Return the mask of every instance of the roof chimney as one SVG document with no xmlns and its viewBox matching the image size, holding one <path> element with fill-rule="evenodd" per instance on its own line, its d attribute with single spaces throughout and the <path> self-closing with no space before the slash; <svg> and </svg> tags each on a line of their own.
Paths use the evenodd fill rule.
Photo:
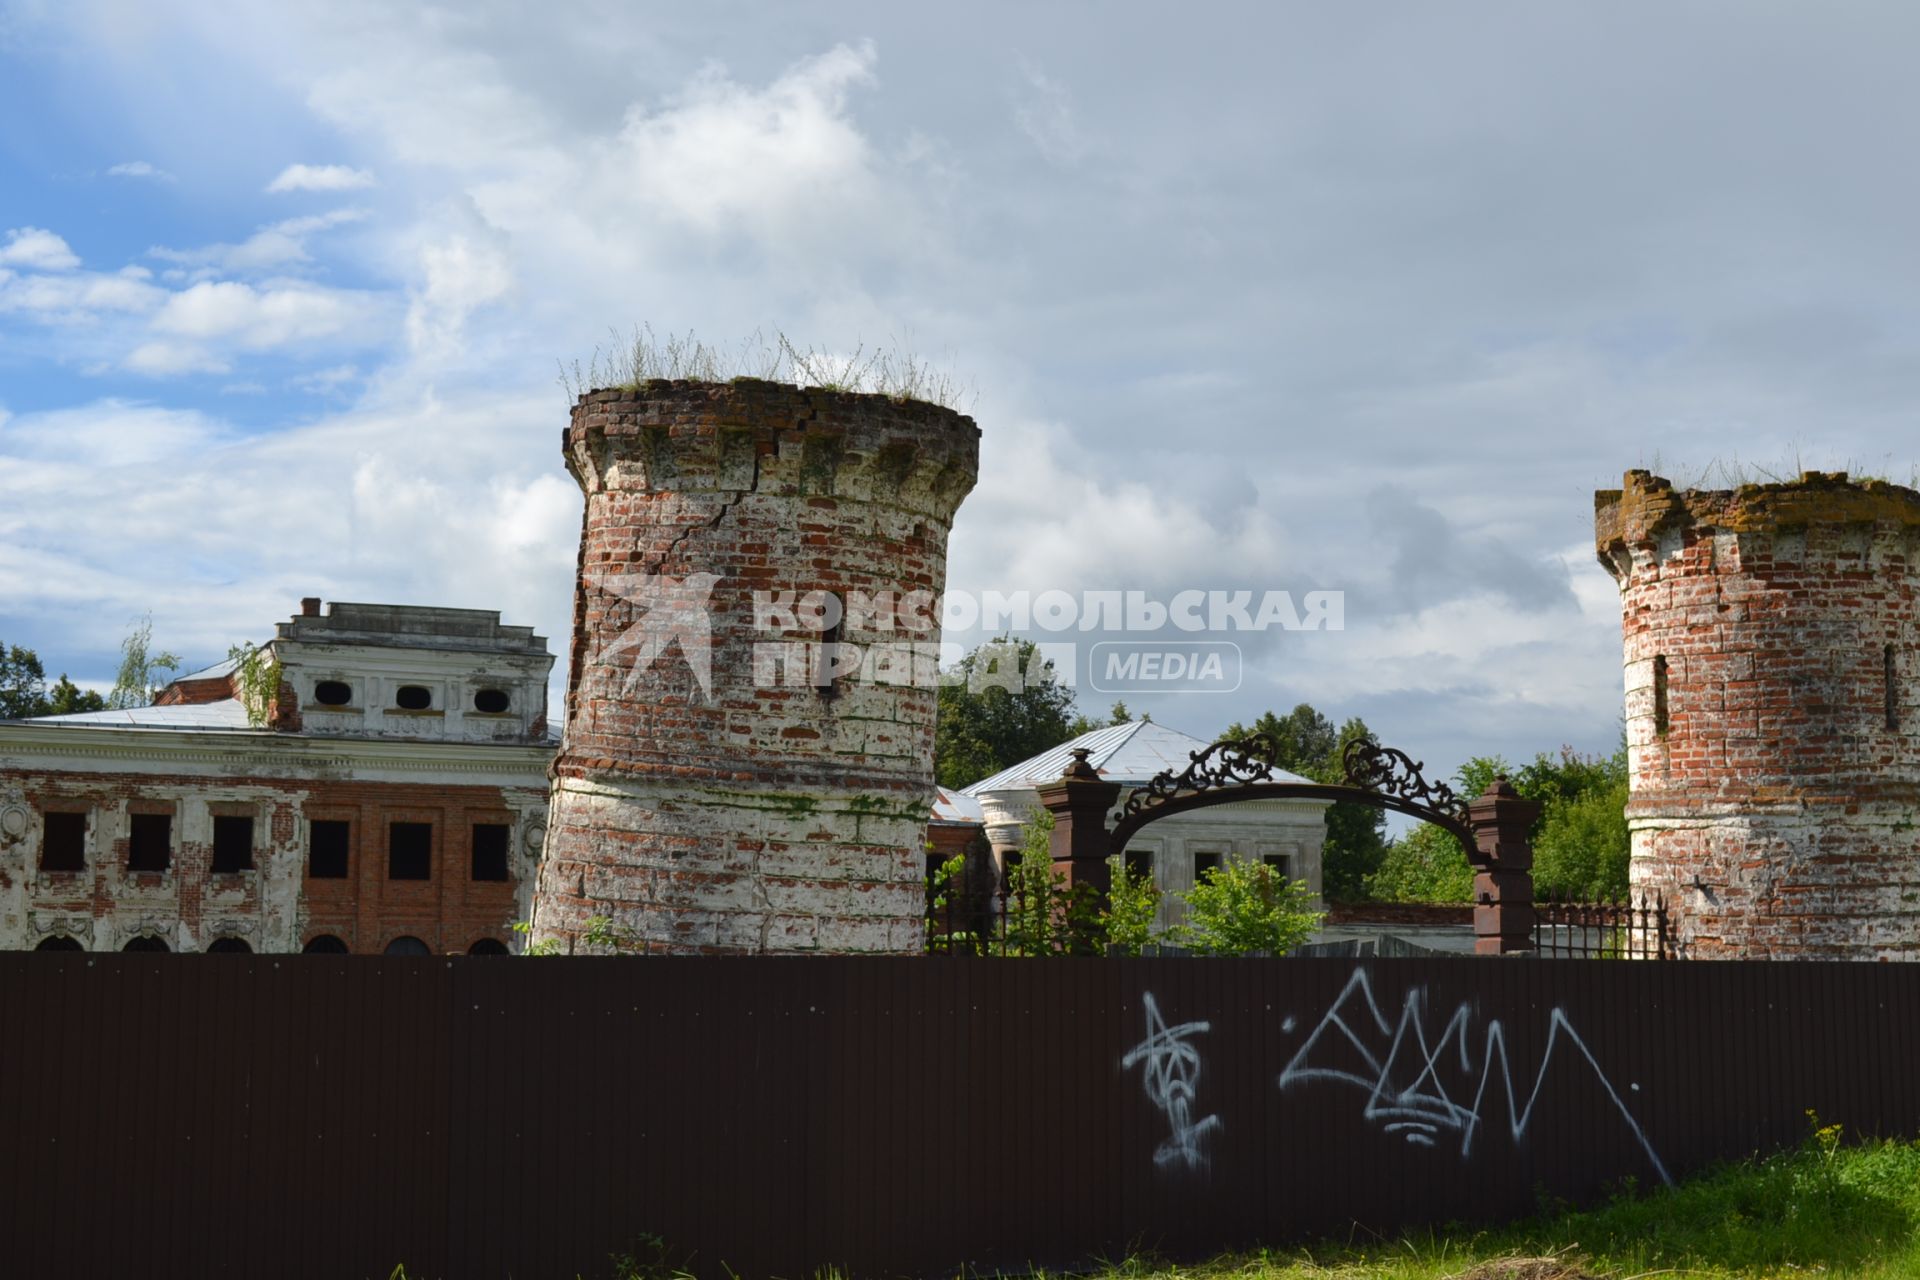
<svg viewBox="0 0 1920 1280">
<path fill-rule="evenodd" d="M 322 600 L 318 597 L 306 597 L 301 599 L 301 616 L 316 617 L 320 615 Z"/>
</svg>

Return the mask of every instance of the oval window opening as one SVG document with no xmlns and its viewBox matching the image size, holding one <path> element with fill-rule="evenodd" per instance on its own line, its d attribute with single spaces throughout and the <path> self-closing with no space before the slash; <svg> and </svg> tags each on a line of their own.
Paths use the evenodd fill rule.
<svg viewBox="0 0 1920 1280">
<path fill-rule="evenodd" d="M 430 691 L 424 686 L 401 686 L 395 693 L 395 703 L 399 708 L 407 710 L 424 710 L 430 708 L 432 700 Z"/>
<path fill-rule="evenodd" d="M 497 689 L 482 689 L 475 693 L 473 701 L 476 710 L 485 713 L 506 713 L 510 708 L 510 700 L 507 692 Z"/>
<path fill-rule="evenodd" d="M 328 706 L 342 706 L 350 704 L 352 697 L 352 687 L 343 681 L 320 681 L 315 687 L 314 696 L 317 703 Z"/>
</svg>

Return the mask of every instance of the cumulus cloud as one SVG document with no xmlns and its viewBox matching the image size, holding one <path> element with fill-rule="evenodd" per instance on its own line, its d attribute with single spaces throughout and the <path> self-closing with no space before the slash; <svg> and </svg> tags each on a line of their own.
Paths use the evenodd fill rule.
<svg viewBox="0 0 1920 1280">
<path fill-rule="evenodd" d="M 184 250 L 155 246 L 148 255 L 187 269 L 183 274 L 244 273 L 284 268 L 312 261 L 307 241 L 316 234 L 366 220 L 369 216 L 366 210 L 348 208 L 283 220 L 262 227 L 245 240 L 236 244 L 221 243 Z"/>
<path fill-rule="evenodd" d="M 20 312 L 39 322 L 69 324 L 94 322 L 104 313 L 143 313 L 161 306 L 166 292 L 148 282 L 148 273 L 138 268 L 129 268 L 119 273 L 70 272 L 56 275 L 20 275 L 0 271 L 0 312 Z"/>
<path fill-rule="evenodd" d="M 370 171 L 339 165 L 321 165 L 291 164 L 268 184 L 265 190 L 270 193 L 282 193 L 296 191 L 310 191 L 333 192 L 373 187 L 377 181 Z"/>
<path fill-rule="evenodd" d="M 142 179 L 166 182 L 174 181 L 174 175 L 144 160 L 136 160 L 113 165 L 106 172 L 110 176 L 134 179 Z"/>
<path fill-rule="evenodd" d="M 423 246 L 419 256 L 423 282 L 412 298 L 406 320 L 408 340 L 415 354 L 437 360 L 457 352 L 468 316 L 475 310 L 506 295 L 514 281 L 507 255 L 497 246 L 468 235 L 457 235 Z"/>
<path fill-rule="evenodd" d="M 375 321 L 379 310 L 376 300 L 361 292 L 330 289 L 298 282 L 283 282 L 257 288 L 239 281 L 201 282 L 168 297 L 152 321 L 155 331 L 189 339 L 233 339 L 242 347 L 255 350 L 362 332 Z"/>
<path fill-rule="evenodd" d="M 64 271 L 78 267 L 81 262 L 61 236 L 43 229 L 29 226 L 8 230 L 6 243 L 0 246 L 0 266 L 14 266 L 45 271 Z"/>
</svg>

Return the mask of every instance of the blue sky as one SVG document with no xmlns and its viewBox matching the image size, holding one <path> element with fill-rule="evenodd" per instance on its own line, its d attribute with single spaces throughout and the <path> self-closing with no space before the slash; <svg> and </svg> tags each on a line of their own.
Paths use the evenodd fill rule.
<svg viewBox="0 0 1920 1280">
<path fill-rule="evenodd" d="M 0 0 L 0 637 L 91 683 L 108 680 L 129 621 L 150 611 L 157 642 L 199 662 L 266 631 L 304 596 L 493 608 L 558 640 L 566 628 L 579 500 L 554 447 L 567 407 L 555 370 L 639 322 L 728 344 L 758 329 L 833 351 L 895 341 L 934 358 L 976 388 L 984 473 L 952 536 L 951 584 L 976 591 L 1338 587 L 1349 593 L 1345 633 L 1262 637 L 1238 694 L 1129 702 L 1195 734 L 1305 699 L 1450 768 L 1470 752 L 1610 747 L 1619 711 L 1617 609 L 1590 547 L 1592 490 L 1656 460 L 1684 481 L 1728 457 L 1911 473 L 1917 356 L 1920 89 L 1908 66 L 1920 19 L 1900 5 L 1207 4 L 998 6 L 513 4 L 288 6 Z"/>
</svg>

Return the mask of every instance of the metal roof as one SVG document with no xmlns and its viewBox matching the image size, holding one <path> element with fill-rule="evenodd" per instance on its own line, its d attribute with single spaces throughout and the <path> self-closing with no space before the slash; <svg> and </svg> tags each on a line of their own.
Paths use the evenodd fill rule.
<svg viewBox="0 0 1920 1280">
<path fill-rule="evenodd" d="M 255 730 L 238 699 L 229 698 L 205 703 L 186 703 L 57 715 L 12 722 L 40 726 L 72 727 L 77 729 L 134 727 L 195 730 L 216 729 Z"/>
<path fill-rule="evenodd" d="M 934 823 L 961 825 L 984 825 L 984 812 L 979 802 L 972 796 L 943 787 L 938 787 L 931 817 Z"/>
<path fill-rule="evenodd" d="M 1071 760 L 1074 748 L 1087 748 L 1089 762 L 1105 780 L 1127 784 L 1140 785 L 1166 769 L 1184 770 L 1194 754 L 1212 743 L 1152 721 L 1134 721 L 1089 732 L 962 789 L 963 794 L 976 797 L 990 791 L 1027 788 L 1059 778 Z M 1276 768 L 1271 779 L 1276 782 L 1306 782 L 1310 780 Z"/>
</svg>

